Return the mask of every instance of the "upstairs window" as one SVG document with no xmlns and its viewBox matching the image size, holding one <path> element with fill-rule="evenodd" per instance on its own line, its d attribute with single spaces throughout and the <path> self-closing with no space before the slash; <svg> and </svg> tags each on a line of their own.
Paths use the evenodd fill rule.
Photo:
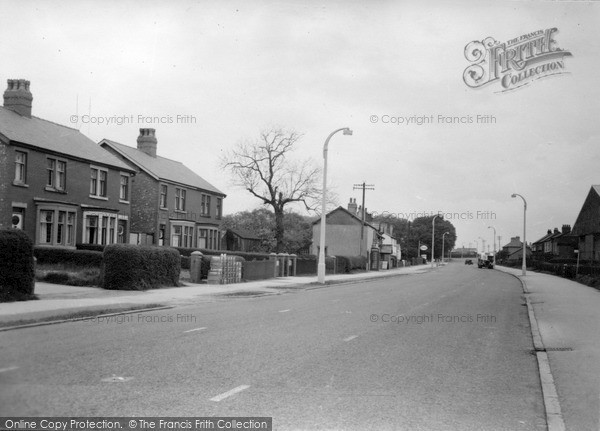
<svg viewBox="0 0 600 431">
<path fill-rule="evenodd" d="M 92 197 L 96 197 L 107 198 L 107 175 L 108 173 L 106 169 L 92 167 L 90 171 L 91 175 L 90 186 L 90 194 Z"/>
<path fill-rule="evenodd" d="M 128 201 L 129 199 L 129 176 L 125 174 L 121 174 L 120 179 L 120 200 L 124 201 Z"/>
<path fill-rule="evenodd" d="M 185 211 L 186 191 L 186 190 L 178 188 L 176 188 L 175 204 L 175 208 L 176 210 Z"/>
<path fill-rule="evenodd" d="M 167 185 L 161 185 L 160 188 L 160 208 L 167 208 Z"/>
<path fill-rule="evenodd" d="M 27 165 L 27 153 L 20 151 L 16 151 L 15 162 L 15 176 L 14 181 L 17 183 L 24 184 L 26 183 Z"/>
<path fill-rule="evenodd" d="M 221 219 L 222 217 L 222 198 L 217 198 L 216 201 L 216 217 L 217 219 Z"/>
<path fill-rule="evenodd" d="M 201 215 L 204 216 L 210 216 L 210 210 L 211 196 L 209 195 L 202 194 L 201 199 Z"/>
<path fill-rule="evenodd" d="M 58 160 L 54 158 L 47 158 L 47 188 L 48 188 L 60 191 L 64 191 L 66 186 L 66 161 Z"/>
</svg>

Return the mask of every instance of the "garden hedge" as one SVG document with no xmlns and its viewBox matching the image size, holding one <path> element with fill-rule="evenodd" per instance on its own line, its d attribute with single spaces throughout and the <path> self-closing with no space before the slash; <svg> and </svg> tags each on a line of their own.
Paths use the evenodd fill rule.
<svg viewBox="0 0 600 431">
<path fill-rule="evenodd" d="M 176 249 L 168 247 L 149 246 L 122 244 L 112 244 L 105 247 L 103 255 L 103 271 L 104 275 L 103 288 L 115 290 L 143 290 L 168 286 L 178 286 L 181 267 L 181 258 L 179 253 Z"/>
<path fill-rule="evenodd" d="M 33 249 L 33 245 L 31 239 L 22 230 L 11 228 L 6 229 L 0 229 L 0 302 L 18 301 L 32 299 L 36 299 L 34 294 L 35 282 L 35 275 Z"/>
<path fill-rule="evenodd" d="M 88 266 L 102 267 L 103 254 L 99 251 L 69 249 L 57 247 L 36 246 L 34 249 L 34 255 L 36 258 L 38 264 L 63 264 L 87 267 Z"/>
</svg>

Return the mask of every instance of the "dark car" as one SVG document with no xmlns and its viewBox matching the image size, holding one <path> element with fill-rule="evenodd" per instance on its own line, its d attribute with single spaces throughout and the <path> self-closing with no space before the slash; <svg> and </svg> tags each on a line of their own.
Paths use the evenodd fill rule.
<svg viewBox="0 0 600 431">
<path fill-rule="evenodd" d="M 493 264 L 493 257 L 491 256 L 490 255 L 489 259 L 478 259 L 478 268 L 484 268 L 493 269 L 494 265 Z"/>
<path fill-rule="evenodd" d="M 470 259 L 466 259 L 465 261 L 465 265 L 473 265 L 473 261 Z"/>
</svg>

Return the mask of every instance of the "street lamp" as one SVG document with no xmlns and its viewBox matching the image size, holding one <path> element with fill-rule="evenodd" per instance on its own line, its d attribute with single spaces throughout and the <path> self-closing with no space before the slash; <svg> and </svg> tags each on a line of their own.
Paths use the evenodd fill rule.
<svg viewBox="0 0 600 431">
<path fill-rule="evenodd" d="M 494 242 L 493 249 L 493 264 L 495 267 L 496 263 L 496 230 L 494 226 L 488 226 L 488 230 L 490 228 L 492 228 L 494 232 L 494 236 L 493 238 Z"/>
<path fill-rule="evenodd" d="M 516 193 L 512 193 L 511 197 L 514 198 L 518 196 L 523 200 L 524 206 L 524 210 L 523 233 L 523 249 L 522 254 L 523 252 L 522 261 L 522 275 L 525 276 L 526 274 L 526 219 L 527 203 L 525 199 L 522 195 Z"/>
<path fill-rule="evenodd" d="M 445 232 L 444 234 L 443 232 L 442 243 L 442 265 L 444 262 L 444 251 L 445 239 L 445 235 L 448 234 L 449 234 L 449 232 Z"/>
<path fill-rule="evenodd" d="M 318 268 L 318 283 L 325 284 L 325 245 L 326 223 L 326 187 L 328 142 L 335 133 L 342 131 L 344 135 L 352 135 L 352 130 L 348 128 L 341 128 L 334 131 L 326 138 L 323 149 L 324 168 L 323 169 L 323 183 L 322 196 L 321 215 L 320 238 L 320 244 Z"/>
<path fill-rule="evenodd" d="M 432 222 L 432 237 L 431 256 L 431 265 L 432 269 L 434 266 L 434 236 L 435 230 L 434 232 L 435 226 L 435 219 L 440 216 L 437 214 L 433 217 Z"/>
</svg>

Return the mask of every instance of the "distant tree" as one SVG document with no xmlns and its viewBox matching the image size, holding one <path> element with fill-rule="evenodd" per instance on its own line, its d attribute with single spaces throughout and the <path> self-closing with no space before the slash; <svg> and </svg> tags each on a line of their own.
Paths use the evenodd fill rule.
<svg viewBox="0 0 600 431">
<path fill-rule="evenodd" d="M 406 250 L 409 257 L 416 257 L 421 254 L 426 254 L 431 260 L 431 244 L 432 224 L 433 216 L 428 217 L 422 217 L 416 218 L 411 222 L 406 221 Z M 440 259 L 442 251 L 442 238 L 445 231 L 450 233 L 444 237 L 444 255 L 454 247 L 456 240 L 456 229 L 450 221 L 442 219 L 438 217 L 435 222 L 435 257 Z M 427 251 L 418 251 L 419 243 L 428 247 Z"/>
<path fill-rule="evenodd" d="M 246 211 L 224 216 L 222 220 L 222 229 L 243 229 L 252 233 L 261 239 L 261 243 L 259 248 L 251 251 L 269 252 L 276 251 L 276 243 L 274 227 L 275 223 L 275 217 L 273 212 L 265 208 L 261 208 L 251 211 Z M 283 245 L 283 250 L 293 253 L 311 244 L 312 240 L 312 220 L 308 217 L 292 212 L 285 211 L 284 216 L 284 225 L 285 231 Z"/>
<path fill-rule="evenodd" d="M 244 188 L 264 204 L 272 208 L 275 220 L 275 252 L 284 252 L 285 242 L 285 229 L 284 216 L 287 205 L 294 203 L 302 203 L 307 210 L 314 210 L 317 206 L 321 195 L 320 184 L 320 176 L 321 170 L 310 158 L 300 162 L 295 162 L 289 157 L 301 136 L 298 132 L 276 128 L 262 132 L 257 140 L 240 142 L 230 151 L 221 158 L 221 166 L 232 174 L 235 184 Z"/>
</svg>

